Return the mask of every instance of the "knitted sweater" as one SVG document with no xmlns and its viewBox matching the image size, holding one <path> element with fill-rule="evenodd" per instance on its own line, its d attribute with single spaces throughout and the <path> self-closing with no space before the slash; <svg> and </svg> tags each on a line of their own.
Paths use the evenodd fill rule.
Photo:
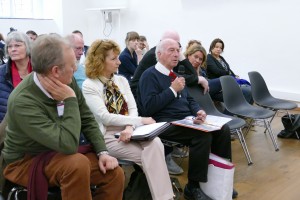
<svg viewBox="0 0 300 200">
<path fill-rule="evenodd" d="M 138 94 L 138 101 L 144 115 L 153 117 L 156 121 L 160 121 L 163 119 L 182 119 L 186 117 L 191 115 L 195 115 L 200 110 L 199 106 L 188 93 L 186 88 L 182 90 L 180 98 L 176 98 L 171 89 L 170 90 L 171 81 L 170 77 L 163 74 L 156 70 L 155 67 L 151 67 L 144 72 L 139 82 Z"/>
<path fill-rule="evenodd" d="M 82 94 L 74 79 L 69 86 L 75 91 L 76 97 L 71 97 L 64 100 L 64 111 L 62 116 L 58 116 L 57 102 L 50 98 L 48 98 L 36 84 L 33 79 L 33 72 L 14 89 L 9 98 L 8 102 L 7 121 L 8 125 L 6 129 L 7 134 L 4 143 L 4 148 L 2 152 L 6 165 L 24 157 L 25 153 L 35 155 L 50 150 L 66 154 L 72 154 L 76 153 L 79 145 L 80 132 L 82 132 L 87 139 L 93 146 L 96 153 L 107 149 L 97 123 L 88 107 Z"/>
</svg>

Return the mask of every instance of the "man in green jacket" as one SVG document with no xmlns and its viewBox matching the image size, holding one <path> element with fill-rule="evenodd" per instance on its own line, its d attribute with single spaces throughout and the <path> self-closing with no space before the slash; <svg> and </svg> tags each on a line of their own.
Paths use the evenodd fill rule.
<svg viewBox="0 0 300 200">
<path fill-rule="evenodd" d="M 36 40 L 33 47 L 31 60 L 34 72 L 27 76 L 11 94 L 8 103 L 6 135 L 2 152 L 5 166 L 3 174 L 5 178 L 12 182 L 30 188 L 35 186 L 40 187 L 44 186 L 31 184 L 43 174 L 48 183 L 47 187 L 57 186 L 61 188 L 62 199 L 91 199 L 90 184 L 99 186 L 93 199 L 106 199 L 112 200 L 121 199 L 124 185 L 124 174 L 116 159 L 108 154 L 103 137 L 93 115 L 86 104 L 85 100 L 73 76 L 76 66 L 76 58 L 70 44 L 58 35 L 42 35 Z M 80 131 L 84 134 L 85 138 L 91 143 L 92 149 L 83 153 L 78 153 Z M 43 172 L 39 174 L 32 168 L 43 164 Z"/>
</svg>

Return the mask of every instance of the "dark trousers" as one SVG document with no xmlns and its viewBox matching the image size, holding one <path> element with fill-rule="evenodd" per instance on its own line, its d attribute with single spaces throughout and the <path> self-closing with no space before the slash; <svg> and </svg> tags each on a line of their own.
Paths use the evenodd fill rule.
<svg viewBox="0 0 300 200">
<path fill-rule="evenodd" d="M 228 126 L 224 125 L 221 130 L 210 132 L 203 132 L 199 130 L 184 127 L 180 126 L 172 125 L 164 132 L 158 136 L 163 139 L 180 143 L 184 145 L 189 146 L 189 157 L 188 178 L 189 180 L 203 182 L 207 182 L 207 176 L 209 156 L 210 152 L 215 154 L 223 158 L 232 159 L 231 154 L 231 144 L 230 131 Z"/>
</svg>

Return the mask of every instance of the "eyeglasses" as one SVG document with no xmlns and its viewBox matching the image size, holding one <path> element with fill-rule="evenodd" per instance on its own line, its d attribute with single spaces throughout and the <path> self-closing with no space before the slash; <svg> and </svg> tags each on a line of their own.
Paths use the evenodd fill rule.
<svg viewBox="0 0 300 200">
<path fill-rule="evenodd" d="M 73 48 L 77 51 L 82 51 L 83 53 L 84 49 L 83 47 L 75 47 Z"/>
</svg>

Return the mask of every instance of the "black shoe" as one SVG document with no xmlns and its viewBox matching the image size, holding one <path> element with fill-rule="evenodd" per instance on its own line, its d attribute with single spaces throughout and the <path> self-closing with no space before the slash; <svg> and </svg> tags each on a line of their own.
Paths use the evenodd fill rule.
<svg viewBox="0 0 300 200">
<path fill-rule="evenodd" d="M 213 200 L 205 194 L 201 189 L 202 188 L 191 188 L 190 190 L 186 184 L 184 191 L 184 195 L 185 199 L 190 200 Z"/>
<path fill-rule="evenodd" d="M 238 194 L 238 193 L 233 187 L 232 198 L 233 199 L 237 198 Z"/>
</svg>

